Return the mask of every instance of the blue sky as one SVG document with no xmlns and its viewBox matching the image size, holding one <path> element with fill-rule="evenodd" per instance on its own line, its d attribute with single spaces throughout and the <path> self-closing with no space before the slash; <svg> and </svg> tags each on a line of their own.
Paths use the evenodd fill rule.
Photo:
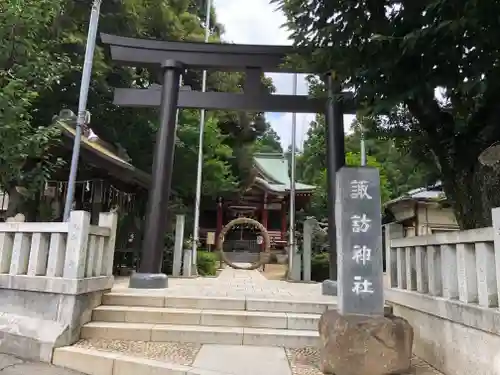
<svg viewBox="0 0 500 375">
<path fill-rule="evenodd" d="M 290 45 L 289 32 L 280 26 L 286 21 L 284 15 L 280 12 L 275 10 L 275 6 L 270 4 L 268 0 L 214 0 L 219 22 L 223 24 L 225 28 L 224 40 L 236 43 L 251 44 L 280 45 Z M 292 113 L 268 113 L 266 117 L 280 137 L 285 149 L 291 142 L 291 131 Z M 268 74 L 273 80 L 278 94 L 292 94 L 293 90 L 292 75 L 288 74 Z M 296 135 L 297 145 L 300 149 L 305 138 L 309 124 L 314 118 L 316 114 L 297 114 L 297 130 Z M 308 90 L 304 75 L 300 75 L 298 81 L 298 95 L 306 95 Z M 348 129 L 353 120 L 354 116 L 344 116 L 345 129 Z"/>
</svg>

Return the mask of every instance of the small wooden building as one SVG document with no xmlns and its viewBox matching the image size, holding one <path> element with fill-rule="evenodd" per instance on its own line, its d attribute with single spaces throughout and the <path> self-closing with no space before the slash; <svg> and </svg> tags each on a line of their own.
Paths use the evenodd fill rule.
<svg viewBox="0 0 500 375">
<path fill-rule="evenodd" d="M 73 209 L 90 211 L 92 224 L 97 224 L 100 212 L 118 211 L 119 221 L 116 248 L 125 254 L 124 249 L 138 248 L 147 198 L 147 192 L 151 180 L 150 175 L 134 167 L 124 151 L 100 139 L 92 133 L 90 129 L 85 129 L 82 137 L 78 172 L 73 204 Z M 61 143 L 51 152 L 66 161 L 65 165 L 54 173 L 49 180 L 40 188 L 40 192 L 28 207 L 22 207 L 28 221 L 61 221 L 63 213 L 68 184 L 69 169 L 76 128 L 69 122 L 60 120 L 56 118 L 55 123 L 61 130 Z M 7 209 L 9 205 L 9 195 L 4 191 L 0 196 L 0 219 L 5 220 Z M 118 255 L 117 262 L 122 261 Z"/>
<path fill-rule="evenodd" d="M 407 194 L 385 203 L 385 210 L 388 217 L 386 222 L 395 222 L 403 225 L 405 237 L 428 235 L 441 232 L 460 230 L 459 229 L 453 210 L 447 202 L 446 197 L 442 189 L 442 184 L 439 182 L 431 186 L 412 190 L 407 193 Z"/>
</svg>

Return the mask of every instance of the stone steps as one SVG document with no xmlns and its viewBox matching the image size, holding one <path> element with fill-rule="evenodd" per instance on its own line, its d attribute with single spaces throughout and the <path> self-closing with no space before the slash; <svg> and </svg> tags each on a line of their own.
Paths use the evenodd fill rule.
<svg viewBox="0 0 500 375">
<path fill-rule="evenodd" d="M 310 347 L 318 344 L 318 325 L 321 314 L 328 309 L 336 308 L 336 304 L 331 302 L 271 299 L 200 296 L 172 296 L 156 295 L 150 292 L 142 294 L 113 292 L 103 296 L 103 305 L 93 309 L 92 321 L 82 328 L 81 339 L 137 340 L 151 342 L 176 342 L 183 343 L 276 346 L 292 348 Z"/>
<path fill-rule="evenodd" d="M 328 301 L 312 301 L 264 298 L 246 298 L 222 297 L 200 296 L 166 296 L 150 294 L 142 294 L 119 292 L 113 292 L 103 296 L 102 304 L 106 306 L 154 307 L 177 308 L 184 309 L 219 310 L 242 311 L 277 312 L 286 313 L 311 314 L 321 314 L 328 309 L 335 309 L 337 306 L 335 302 Z"/>
<path fill-rule="evenodd" d="M 121 322 L 99 322 L 93 321 L 83 326 L 81 333 L 81 339 L 100 339 L 131 340 L 161 342 L 178 342 L 208 344 L 245 345 L 268 346 L 277 346 L 291 348 L 314 347 L 318 345 L 319 333 L 315 330 L 301 330 L 266 328 L 235 327 L 194 325 L 166 324 L 131 323 Z"/>
<path fill-rule="evenodd" d="M 263 328 L 285 329 L 298 330 L 317 330 L 321 314 L 312 314 L 281 312 L 249 311 L 243 310 L 211 310 L 155 307 L 119 306 L 110 306 L 104 305 L 93 309 L 92 320 L 100 322 L 114 322 L 160 324 L 196 325 L 230 327 Z"/>
<path fill-rule="evenodd" d="M 321 314 L 328 309 L 336 308 L 335 303 L 316 301 L 301 301 L 278 299 L 264 299 L 244 297 L 194 296 L 165 296 L 153 291 L 113 292 L 103 296 L 102 305 L 95 308 L 92 313 L 92 320 L 81 328 L 81 342 L 75 346 L 55 349 L 53 361 L 54 364 L 92 375 L 128 375 L 140 373 L 170 375 L 228 375 L 193 367 L 191 360 L 178 364 L 177 359 L 170 355 L 161 358 L 149 359 L 144 356 L 156 348 L 179 346 L 187 346 L 199 348 L 206 344 L 233 345 L 240 347 L 247 346 L 263 350 L 267 347 L 294 348 L 286 350 L 298 350 L 309 347 L 317 347 L 319 343 L 318 324 Z M 137 357 L 137 353 L 143 353 L 143 357 Z"/>
</svg>

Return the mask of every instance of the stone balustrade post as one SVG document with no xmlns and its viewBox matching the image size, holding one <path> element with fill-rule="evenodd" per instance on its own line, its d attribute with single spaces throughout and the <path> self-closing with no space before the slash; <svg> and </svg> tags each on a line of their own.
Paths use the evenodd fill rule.
<svg viewBox="0 0 500 375">
<path fill-rule="evenodd" d="M 183 259 L 183 276 L 187 277 L 191 277 L 192 273 L 193 256 L 193 252 L 192 249 L 186 249 L 184 250 Z"/>
<path fill-rule="evenodd" d="M 492 209 L 492 224 L 493 230 L 494 248 L 495 270 L 496 279 L 497 299 L 496 303 L 500 303 L 500 207 Z"/>
<path fill-rule="evenodd" d="M 403 225 L 396 223 L 393 223 L 385 225 L 385 246 L 386 260 L 385 258 L 386 266 L 386 277 L 387 283 L 386 287 L 397 287 L 397 266 L 398 268 L 397 259 L 397 249 L 391 247 L 391 241 L 395 239 L 402 238 L 404 237 Z"/>
<path fill-rule="evenodd" d="M 182 254 L 184 242 L 184 235 L 185 215 L 177 215 L 176 219 L 175 240 L 173 259 L 172 275 L 175 277 L 179 277 L 181 272 Z"/>
<path fill-rule="evenodd" d="M 312 249 L 312 245 L 314 230 L 317 225 L 317 220 L 313 218 L 309 218 L 304 221 L 303 228 L 303 274 L 303 281 L 307 281 L 307 282 L 311 281 L 311 263 Z"/>
<path fill-rule="evenodd" d="M 100 213 L 98 225 L 101 227 L 110 228 L 110 235 L 105 241 L 101 266 L 101 276 L 112 276 L 115 250 L 117 229 L 118 219 L 118 213 Z"/>
<path fill-rule="evenodd" d="M 71 279 L 80 279 L 85 276 L 87 251 L 90 226 L 90 214 L 85 211 L 72 211 L 70 215 L 67 241 L 63 277 Z"/>
</svg>

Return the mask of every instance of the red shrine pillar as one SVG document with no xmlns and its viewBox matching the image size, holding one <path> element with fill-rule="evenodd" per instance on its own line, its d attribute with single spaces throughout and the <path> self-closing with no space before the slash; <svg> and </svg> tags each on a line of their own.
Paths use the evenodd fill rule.
<svg viewBox="0 0 500 375">
<path fill-rule="evenodd" d="M 222 199 L 223 198 L 219 197 L 217 199 L 217 209 L 216 228 L 216 242 L 218 239 L 218 237 L 223 227 L 223 216 L 222 203 Z"/>
<path fill-rule="evenodd" d="M 267 230 L 268 228 L 268 215 L 267 196 L 267 192 L 264 196 L 264 200 L 262 205 L 261 218 L 261 223 Z"/>
<path fill-rule="evenodd" d="M 287 224 L 287 220 L 286 205 L 284 199 L 281 204 L 281 241 L 286 240 Z"/>
</svg>

